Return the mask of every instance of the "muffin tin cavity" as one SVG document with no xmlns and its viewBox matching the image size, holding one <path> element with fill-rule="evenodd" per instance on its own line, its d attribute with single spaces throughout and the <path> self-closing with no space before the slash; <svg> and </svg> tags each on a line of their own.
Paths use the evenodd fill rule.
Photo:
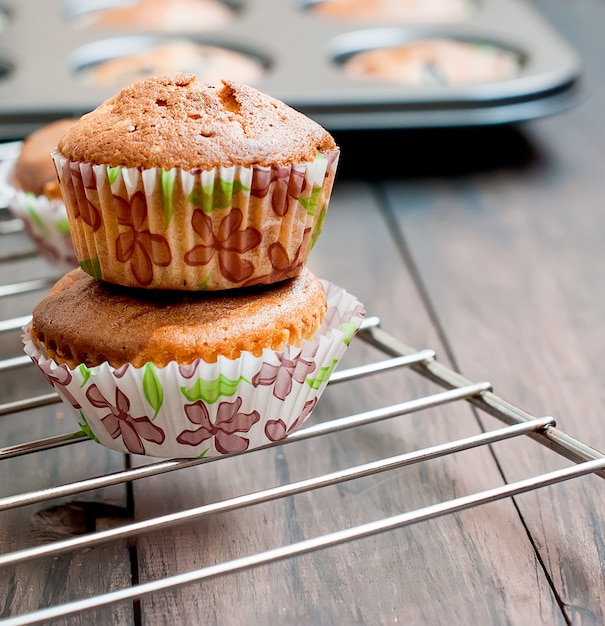
<svg viewBox="0 0 605 626">
<path fill-rule="evenodd" d="M 239 7 L 219 0 L 72 0 L 66 4 L 65 14 L 77 27 L 108 30 L 169 32 L 170 33 L 207 31 L 223 27 L 236 17 Z"/>
<path fill-rule="evenodd" d="M 159 75 L 179 73 L 195 73 L 205 82 L 215 84 L 224 78 L 253 85 L 258 83 L 269 67 L 269 59 L 259 53 L 254 53 L 215 43 L 206 43 L 200 39 L 182 37 L 176 38 L 157 36 L 122 36 L 96 41 L 81 47 L 73 52 L 67 61 L 79 80 L 90 86 L 121 88 L 151 75 Z"/>
<path fill-rule="evenodd" d="M 578 55 L 526 0 L 354 0 L 354 10 L 346 9 L 344 0 L 187 0 L 191 2 L 225 2 L 232 15 L 226 23 L 203 31 L 191 20 L 185 33 L 176 25 L 146 26 L 142 32 L 134 23 L 110 29 L 103 25 L 83 27 L 88 19 L 118 6 L 132 9 L 166 1 L 176 11 L 182 0 L 1 0 L 10 17 L 3 33 L 3 49 L 15 66 L 6 66 L 0 85 L 0 132 L 5 139 L 19 139 L 50 119 L 84 114 L 114 95 L 125 84 L 143 75 L 192 70 L 211 82 L 217 82 L 216 74 L 244 82 L 295 107 L 331 131 L 349 129 L 435 127 L 481 125 L 517 122 L 563 111 L 578 102 L 582 65 Z M 442 57 L 419 64 L 413 80 L 385 74 L 404 53 L 385 50 L 427 43 L 465 48 L 467 55 L 442 52 Z M 486 61 L 497 59 L 501 72 L 472 75 L 465 66 L 473 62 L 473 54 Z M 430 6 L 434 12 L 406 21 L 389 13 L 394 7 L 415 6 L 427 11 Z M 377 56 L 372 74 L 353 71 L 361 54 Z M 215 66 L 200 50 L 199 45 L 220 48 Z M 444 6 L 465 6 L 464 15 L 445 19 Z M 243 56 L 230 64 L 218 65 L 219 53 L 224 59 L 226 51 Z M 458 67 L 451 70 L 442 65 L 445 60 L 450 64 L 457 59 Z M 236 74 L 234 69 L 251 68 L 252 74 Z M 345 7 L 341 16 L 334 14 L 337 7 Z"/>
<path fill-rule="evenodd" d="M 0 58 L 0 81 L 4 80 L 10 74 L 13 69 L 12 63 L 5 59 Z"/>
<path fill-rule="evenodd" d="M 488 41 L 453 38 L 428 38 L 410 39 L 406 32 L 398 29 L 376 29 L 344 35 L 333 43 L 334 60 L 348 77 L 355 80 L 370 80 L 403 85 L 409 87 L 421 87 L 467 85 L 514 79 L 521 72 L 526 57 L 523 53 Z"/>
<path fill-rule="evenodd" d="M 417 24 L 437 24 L 459 22 L 470 18 L 477 7 L 478 3 L 472 0 L 308 0 L 305 4 L 306 9 L 323 18 L 337 20 L 345 20 L 360 23 L 366 23 L 387 22 L 410 25 Z"/>
<path fill-rule="evenodd" d="M 9 15 L 6 9 L 0 6 L 0 32 L 4 31 L 8 24 L 9 19 Z"/>
</svg>

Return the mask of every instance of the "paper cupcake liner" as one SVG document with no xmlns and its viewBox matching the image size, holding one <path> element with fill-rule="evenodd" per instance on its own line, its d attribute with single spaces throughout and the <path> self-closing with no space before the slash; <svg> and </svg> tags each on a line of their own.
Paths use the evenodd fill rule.
<svg viewBox="0 0 605 626">
<path fill-rule="evenodd" d="M 65 205 L 61 199 L 50 199 L 45 196 L 38 196 L 15 187 L 10 183 L 16 160 L 8 160 L 0 163 L 0 196 L 5 203 L 12 215 L 22 221 L 25 231 L 40 253 L 48 262 L 59 269 L 68 270 L 78 266 L 70 233 L 68 220 Z"/>
<path fill-rule="evenodd" d="M 366 311 L 354 296 L 327 281 L 322 281 L 328 301 L 328 312 L 313 341 L 305 341 L 301 347 L 286 345 L 282 351 L 265 350 L 260 358 L 246 352 L 236 359 L 219 358 L 218 362 L 209 364 L 200 360 L 180 367 L 175 361 L 161 368 L 149 363 L 140 369 L 127 364 L 116 369 L 105 363 L 91 368 L 81 365 L 73 369 L 45 357 L 32 340 L 30 326 L 24 327 L 24 349 L 70 409 L 82 430 L 100 444 L 121 452 L 168 458 L 193 458 L 219 456 L 256 448 L 282 439 L 302 425 L 315 407 L 333 371 L 359 328 Z"/>
<path fill-rule="evenodd" d="M 147 169 L 112 167 L 69 161 L 56 152 L 53 156 L 68 214 L 76 255 L 81 267 L 95 278 L 130 287 L 187 290 L 219 290 L 259 284 L 269 284 L 298 275 L 321 231 L 331 195 L 339 154 L 337 149 L 327 154 L 319 154 L 313 162 L 282 166 L 220 167 L 207 171 L 157 168 Z"/>
</svg>

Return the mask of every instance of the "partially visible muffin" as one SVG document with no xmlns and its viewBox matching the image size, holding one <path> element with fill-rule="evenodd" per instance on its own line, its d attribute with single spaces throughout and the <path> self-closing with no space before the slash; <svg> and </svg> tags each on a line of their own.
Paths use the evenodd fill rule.
<svg viewBox="0 0 605 626">
<path fill-rule="evenodd" d="M 225 3 L 218 0 L 135 0 L 121 4 L 84 12 L 79 21 L 81 25 L 90 27 L 117 28 L 131 30 L 143 30 L 159 32 L 178 32 L 185 31 L 192 32 L 219 28 L 229 23 L 234 18 L 234 10 Z"/>
<path fill-rule="evenodd" d="M 81 364 L 91 368 L 106 361 L 116 369 L 127 363 L 142 368 L 147 362 L 163 368 L 172 360 L 186 366 L 197 359 L 210 363 L 216 362 L 220 356 L 231 359 L 238 358 L 244 351 L 260 357 L 265 349 L 282 350 L 286 344 L 301 347 L 303 340 L 311 340 L 323 321 L 326 310 L 326 296 L 320 281 L 306 267 L 298 276 L 275 285 L 222 292 L 188 293 L 157 292 L 124 288 L 96 280 L 78 268 L 61 278 L 33 311 L 32 337 L 45 355 L 58 363 L 74 368 Z"/>
<path fill-rule="evenodd" d="M 78 76 L 85 82 L 96 86 L 120 88 L 148 77 L 178 73 L 194 73 L 205 83 L 219 83 L 224 78 L 251 85 L 257 84 L 264 75 L 266 70 L 262 62 L 258 59 L 238 51 L 214 45 L 201 44 L 186 38 L 161 40 L 151 45 L 142 46 L 138 51 L 99 61 L 80 70 Z"/>
<path fill-rule="evenodd" d="M 313 13 L 322 17 L 345 20 L 351 20 L 367 22 L 378 22 L 407 24 L 434 23 L 444 23 L 460 21 L 468 18 L 474 9 L 476 2 L 472 0 L 320 0 L 309 5 Z"/>
<path fill-rule="evenodd" d="M 25 328 L 24 349 L 65 403 L 84 432 L 103 445 L 122 452 L 161 457 L 187 458 L 238 453 L 282 439 L 302 426 L 315 407 L 331 375 L 360 326 L 364 313 L 362 305 L 343 289 L 319 280 L 305 268 L 298 276 L 281 283 L 260 288 L 213 294 L 177 294 L 119 287 L 94 280 L 78 268 L 64 277 L 34 309 L 31 323 Z"/>
<path fill-rule="evenodd" d="M 67 209 L 77 257 L 82 268 L 96 278 L 125 286 L 182 290 L 217 290 L 271 283 L 298 276 L 322 227 L 334 180 L 340 150 L 331 135 L 316 122 L 278 100 L 251 87 L 226 80 L 215 86 L 204 84 L 190 73 L 146 79 L 132 85 L 84 116 L 64 135 L 53 155 Z"/>
<path fill-rule="evenodd" d="M 344 71 L 350 78 L 377 80 L 412 87 L 466 85 L 506 80 L 517 76 L 521 68 L 521 56 L 514 51 L 487 44 L 445 39 L 428 39 L 412 41 L 397 47 L 388 47 L 365 50 L 352 55 L 344 64 Z"/>
<path fill-rule="evenodd" d="M 38 196 L 44 195 L 50 199 L 62 198 L 51 154 L 66 131 L 71 127 L 75 120 L 71 119 L 60 119 L 41 127 L 29 135 L 24 141 L 16 161 L 12 179 L 14 186 L 26 192 Z"/>
<path fill-rule="evenodd" d="M 0 183 L 10 212 L 22 221 L 26 232 L 42 256 L 51 263 L 63 269 L 74 268 L 77 264 L 69 229 L 69 225 L 53 160 L 51 154 L 62 136 L 76 120 L 64 118 L 54 121 L 39 128 L 26 137 L 16 159 L 3 162 L 0 171 Z"/>
</svg>

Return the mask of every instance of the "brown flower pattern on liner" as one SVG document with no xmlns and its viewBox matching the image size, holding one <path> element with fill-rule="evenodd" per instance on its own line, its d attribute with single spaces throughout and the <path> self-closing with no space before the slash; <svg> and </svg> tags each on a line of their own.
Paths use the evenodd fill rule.
<svg viewBox="0 0 605 626">
<path fill-rule="evenodd" d="M 64 397 L 67 402 L 76 409 L 82 408 L 80 404 L 67 388 L 72 380 L 72 376 L 67 366 L 63 365 L 53 368 L 51 366 L 51 361 L 44 361 L 42 364 L 38 358 L 33 360 L 52 387 L 56 389 L 58 393 Z"/>
<path fill-rule="evenodd" d="M 197 371 L 199 364 L 200 359 L 195 359 L 194 361 L 188 364 L 183 365 L 179 365 L 178 368 L 179 372 L 183 378 L 190 379 L 194 376 Z"/>
<path fill-rule="evenodd" d="M 271 206 L 273 211 L 277 216 L 281 217 L 285 216 L 289 208 L 288 197 L 295 200 L 299 198 L 305 186 L 305 176 L 304 172 L 296 170 L 291 166 L 272 166 L 270 169 L 264 170 L 260 168 L 255 168 L 251 188 L 251 195 L 258 198 L 263 198 L 267 196 L 271 188 L 271 184 L 275 182 L 271 198 Z"/>
<path fill-rule="evenodd" d="M 302 254 L 303 245 L 307 240 L 307 235 L 311 229 L 305 229 L 302 243 L 295 253 L 292 261 L 289 259 L 287 251 L 283 245 L 279 242 L 274 242 L 268 247 L 267 254 L 273 271 L 269 274 L 254 278 L 242 285 L 244 286 L 267 283 L 273 283 L 288 279 L 299 274 L 305 260 Z"/>
<path fill-rule="evenodd" d="M 97 187 L 95 173 L 91 165 L 67 161 L 63 167 L 63 177 L 67 180 L 71 179 L 72 185 L 62 185 L 62 193 L 70 195 L 69 204 L 74 212 L 74 219 L 80 219 L 89 226 L 90 226 L 95 233 L 101 226 L 102 222 L 101 214 L 99 210 L 88 198 L 85 190 L 88 189 L 96 191 Z M 68 200 L 66 197 L 66 205 Z"/>
<path fill-rule="evenodd" d="M 313 360 L 318 348 L 317 344 L 305 343 L 299 354 L 295 358 L 290 357 L 291 347 L 288 343 L 282 353 L 276 352 L 275 355 L 280 363 L 276 364 L 263 362 L 260 370 L 252 379 L 252 386 L 268 385 L 273 387 L 273 395 L 280 400 L 285 400 L 286 396 L 291 392 L 293 380 L 301 384 L 305 381 L 306 377 L 315 370 L 316 365 Z"/>
<path fill-rule="evenodd" d="M 196 234 L 200 236 L 202 242 L 185 253 L 184 260 L 186 264 L 191 266 L 206 265 L 217 255 L 221 273 L 228 280 L 235 283 L 240 283 L 250 277 L 254 271 L 254 264 L 246 259 L 242 259 L 240 255 L 258 246 L 261 242 L 262 236 L 259 231 L 251 227 L 240 231 L 240 227 L 243 221 L 243 215 L 241 209 L 233 209 L 221 220 L 217 234 L 213 232 L 211 218 L 200 209 L 196 209 L 193 213 L 191 221 L 192 227 Z"/>
<path fill-rule="evenodd" d="M 249 439 L 241 436 L 236 433 L 247 433 L 253 425 L 259 421 L 260 415 L 256 410 L 248 414 L 238 412 L 243 402 L 238 396 L 234 402 L 221 402 L 217 410 L 216 421 L 212 423 L 207 407 L 203 402 L 199 401 L 192 404 L 185 405 L 184 409 L 189 420 L 194 424 L 200 425 L 198 429 L 182 431 L 177 437 L 177 442 L 188 445 L 197 446 L 209 439 L 214 438 L 214 444 L 217 451 L 222 454 L 242 452 L 248 449 Z"/>
<path fill-rule="evenodd" d="M 318 397 L 316 397 L 306 402 L 301 413 L 297 419 L 287 428 L 286 424 L 282 419 L 274 420 L 268 420 L 266 424 L 264 430 L 266 437 L 271 441 L 275 442 L 280 441 L 293 432 L 300 428 L 306 419 L 313 410 L 318 401 Z"/>
<path fill-rule="evenodd" d="M 86 397 L 95 408 L 107 408 L 111 411 L 105 416 L 100 419 L 107 431 L 114 440 L 121 436 L 126 448 L 131 452 L 137 454 L 145 454 L 145 448 L 142 440 L 162 445 L 165 439 L 164 431 L 152 423 L 148 417 L 144 416 L 136 418 L 129 414 L 130 402 L 127 396 L 116 386 L 115 405 L 111 404 L 103 395 L 94 383 L 86 391 Z"/>
<path fill-rule="evenodd" d="M 116 238 L 116 257 L 119 262 L 124 263 L 130 262 L 133 275 L 139 284 L 146 287 L 153 282 L 153 265 L 164 267 L 169 265 L 172 259 L 170 247 L 165 237 L 161 235 L 151 233 L 148 227 L 148 214 L 146 198 L 144 192 L 138 191 L 131 198 L 129 202 L 118 196 L 114 196 L 118 224 L 127 228 Z"/>
</svg>

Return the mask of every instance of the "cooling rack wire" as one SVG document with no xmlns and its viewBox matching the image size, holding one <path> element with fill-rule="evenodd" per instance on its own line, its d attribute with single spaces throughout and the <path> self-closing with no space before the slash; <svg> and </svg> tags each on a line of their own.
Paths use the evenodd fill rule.
<svg viewBox="0 0 605 626">
<path fill-rule="evenodd" d="M 605 479 L 605 455 L 558 429 L 553 417 L 537 417 L 497 396 L 488 382 L 473 382 L 439 362 L 434 351 L 429 349 L 417 350 L 403 343 L 382 328 L 378 317 L 367 317 L 355 341 L 363 341 L 377 349 L 383 357 L 361 365 L 336 371 L 330 379 L 329 386 L 403 368 L 438 384 L 440 391 L 388 406 L 317 423 L 294 432 L 283 441 L 265 447 L 284 446 L 463 400 L 500 421 L 503 425 L 476 435 L 342 469 L 334 472 L 249 493 L 189 509 L 7 553 L 0 554 L 0 567 L 13 566 L 40 558 L 82 549 L 191 521 L 207 515 L 244 508 L 442 457 L 524 436 L 572 462 L 566 467 L 382 519 L 307 539 L 277 548 L 88 598 L 0 620 L 0 625 L 34 624 L 129 600 L 293 557 L 460 511 L 594 473 Z M 0 512 L 114 485 L 123 484 L 217 460 L 213 459 L 173 460 L 159 461 L 93 477 L 0 498 Z M 62 446 L 76 445 L 88 438 L 82 431 L 64 434 L 0 448 L 0 461 Z M 0 417 L 58 403 L 58 396 L 53 392 L 7 402 L 0 394 Z M 24 294 L 47 290 L 57 277 L 45 277 L 0 285 L 0 301 Z M 34 248 L 5 252 L 8 246 L 0 245 L 0 266 L 8 266 L 38 256 Z M 0 242 L 22 231 L 22 226 L 3 206 L 0 210 Z M 0 356 L 0 391 L 3 373 L 31 366 L 28 356 Z M 29 319 L 29 315 L 0 319 L 0 333 L 17 333 Z"/>
</svg>

